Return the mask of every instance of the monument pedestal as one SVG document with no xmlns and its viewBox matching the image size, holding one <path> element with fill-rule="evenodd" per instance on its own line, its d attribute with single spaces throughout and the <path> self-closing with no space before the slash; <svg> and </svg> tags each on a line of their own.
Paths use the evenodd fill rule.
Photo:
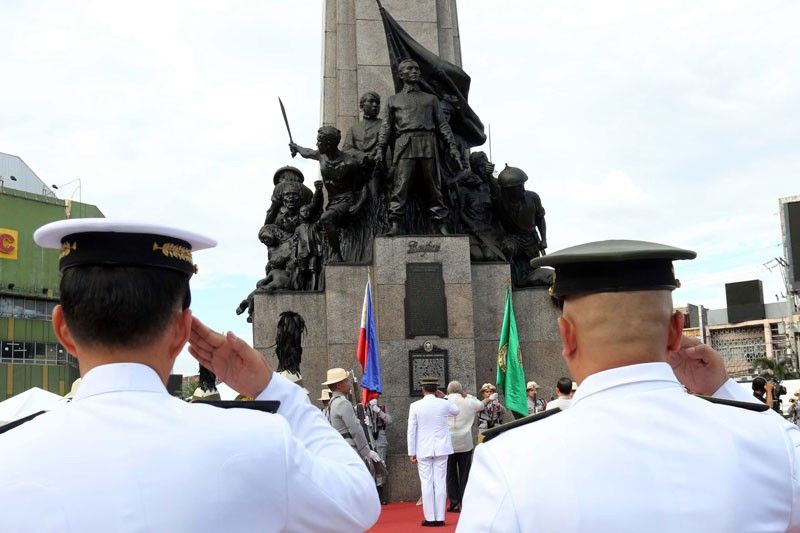
<svg viewBox="0 0 800 533">
<path fill-rule="evenodd" d="M 374 266 L 352 265 L 326 265 L 326 292 L 287 292 L 255 295 L 254 345 L 276 365 L 273 346 L 279 313 L 289 310 L 300 313 L 306 321 L 309 333 L 304 337 L 301 370 L 303 382 L 315 404 L 327 369 L 335 366 L 353 370 L 360 379 L 360 369 L 355 359 L 364 290 L 368 276 L 372 278 L 373 294 L 383 387 L 382 400 L 394 421 L 387 429 L 390 478 L 385 492 L 390 501 L 412 501 L 419 498 L 420 490 L 416 467 L 408 461 L 406 437 L 409 405 L 420 397 L 411 395 L 420 374 L 436 375 L 443 379 L 460 381 L 466 391 L 474 394 L 483 382 L 495 383 L 498 340 L 503 317 L 505 290 L 510 283 L 510 269 L 507 263 L 470 264 L 468 236 L 426 236 L 376 237 L 374 247 Z M 561 348 L 556 321 L 559 311 L 551 304 L 546 289 L 514 290 L 513 299 L 526 377 L 537 381 L 548 392 L 560 377 L 568 375 L 560 354 Z M 431 306 L 441 303 L 446 316 L 431 315 L 431 320 L 445 320 L 447 336 L 415 334 L 426 327 L 425 321 L 406 324 L 405 311 L 407 298 L 420 299 Z M 440 268 L 442 287 L 434 283 L 429 286 L 413 285 L 407 273 L 436 276 Z"/>
</svg>

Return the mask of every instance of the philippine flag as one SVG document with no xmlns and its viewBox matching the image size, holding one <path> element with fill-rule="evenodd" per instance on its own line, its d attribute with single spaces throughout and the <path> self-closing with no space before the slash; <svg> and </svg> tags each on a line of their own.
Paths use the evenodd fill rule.
<svg viewBox="0 0 800 533">
<path fill-rule="evenodd" d="M 372 398 L 377 398 L 382 392 L 381 372 L 378 351 L 378 342 L 372 303 L 371 284 L 368 278 L 366 286 L 361 318 L 359 337 L 356 357 L 361 366 L 363 375 L 361 384 L 362 404 L 366 405 Z"/>
</svg>

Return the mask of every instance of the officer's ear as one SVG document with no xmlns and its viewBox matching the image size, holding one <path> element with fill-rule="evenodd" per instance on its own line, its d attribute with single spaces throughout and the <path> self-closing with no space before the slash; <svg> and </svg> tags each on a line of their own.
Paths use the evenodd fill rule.
<svg viewBox="0 0 800 533">
<path fill-rule="evenodd" d="M 577 349 L 577 342 L 576 329 L 570 318 L 562 315 L 558 320 L 559 333 L 562 341 L 562 356 L 568 361 L 572 359 Z"/>
<path fill-rule="evenodd" d="M 671 316 L 670 319 L 668 338 L 667 351 L 676 352 L 680 349 L 684 323 L 684 314 L 676 310 Z"/>
<path fill-rule="evenodd" d="M 171 357 L 176 357 L 182 350 L 185 345 L 188 341 L 191 332 L 192 318 L 192 314 L 191 309 L 187 308 L 182 310 L 175 314 L 170 326 L 171 336 L 169 347 Z"/>
<path fill-rule="evenodd" d="M 71 335 L 66 320 L 62 306 L 60 304 L 55 306 L 52 315 L 52 324 L 55 335 L 61 345 L 66 349 L 68 353 L 79 356 L 74 340 Z"/>
</svg>

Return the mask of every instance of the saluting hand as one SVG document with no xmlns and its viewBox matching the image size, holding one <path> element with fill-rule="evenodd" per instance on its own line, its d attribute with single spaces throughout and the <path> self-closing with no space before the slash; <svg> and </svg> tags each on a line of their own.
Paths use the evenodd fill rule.
<svg viewBox="0 0 800 533">
<path fill-rule="evenodd" d="M 672 367 L 673 371 L 678 379 L 690 392 L 705 395 L 711 395 L 719 389 L 727 379 L 727 373 L 721 356 L 711 347 L 702 343 L 699 339 L 683 335 L 678 352 L 668 352 L 667 361 Z"/>
<path fill-rule="evenodd" d="M 238 392 L 252 398 L 256 397 L 267 387 L 272 375 L 272 371 L 263 356 L 256 350 L 231 332 L 224 336 L 210 329 L 197 318 L 193 317 L 188 349 L 191 354 L 204 366 L 216 374 L 219 379 Z"/>
</svg>

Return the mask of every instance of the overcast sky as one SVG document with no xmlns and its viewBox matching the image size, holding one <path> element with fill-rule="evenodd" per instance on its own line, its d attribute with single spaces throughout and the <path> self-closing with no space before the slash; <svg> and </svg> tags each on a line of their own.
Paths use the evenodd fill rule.
<svg viewBox="0 0 800 533">
<path fill-rule="evenodd" d="M 627 238 L 656 241 L 698 250 L 698 259 L 675 267 L 684 287 L 675 292 L 676 306 L 691 302 L 713 308 L 725 307 L 724 283 L 761 278 L 767 303 L 782 291 L 780 276 L 762 266 L 782 253 L 778 198 L 800 194 L 800 150 L 800 3 L 793 1 L 495 1 L 461 0 L 458 5 L 464 69 L 472 76 L 470 102 L 485 124 L 491 124 L 493 161 L 522 167 L 530 177 L 528 187 L 541 195 L 547 214 L 549 251 L 592 240 Z M 213 327 L 251 338 L 249 325 L 232 311 L 262 275 L 267 252 L 255 237 L 265 214 L 275 168 L 291 162 L 313 178 L 317 163 L 291 159 L 276 97 L 283 97 L 297 142 L 312 145 L 320 119 L 322 0 L 77 2 L 5 0 L 0 5 L 0 151 L 21 156 L 46 183 L 64 183 L 80 177 L 81 189 L 66 185 L 58 194 L 98 205 L 107 217 L 147 219 L 209 233 L 221 242 L 217 249 L 196 254 L 201 273 L 193 279 L 193 310 Z M 175 370 L 192 374 L 197 365 L 182 356 Z"/>
</svg>

